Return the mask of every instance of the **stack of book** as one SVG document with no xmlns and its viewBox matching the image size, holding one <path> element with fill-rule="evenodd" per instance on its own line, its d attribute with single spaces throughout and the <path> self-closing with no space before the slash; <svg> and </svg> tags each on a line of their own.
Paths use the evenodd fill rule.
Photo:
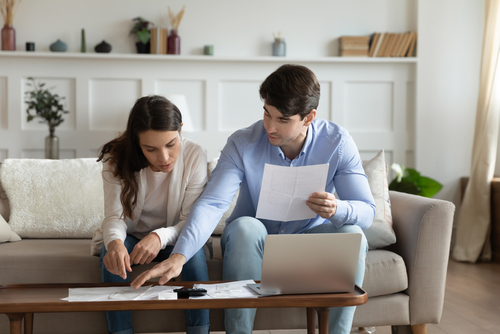
<svg viewBox="0 0 500 334">
<path fill-rule="evenodd" d="M 340 56 L 344 57 L 348 56 L 361 57 L 367 57 L 369 50 L 369 44 L 370 36 L 340 36 Z"/>
<path fill-rule="evenodd" d="M 164 28 L 154 28 L 150 29 L 150 53 L 153 54 L 167 54 L 167 47 L 168 29 Z"/>
<path fill-rule="evenodd" d="M 404 33 L 373 33 L 370 39 L 370 46 L 368 55 L 371 57 L 411 57 L 415 56 L 415 49 L 417 36 L 417 32 L 412 31 Z"/>
</svg>

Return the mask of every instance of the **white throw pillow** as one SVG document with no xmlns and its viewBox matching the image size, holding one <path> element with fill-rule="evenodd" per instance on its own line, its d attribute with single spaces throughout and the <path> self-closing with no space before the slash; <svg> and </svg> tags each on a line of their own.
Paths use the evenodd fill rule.
<svg viewBox="0 0 500 334">
<path fill-rule="evenodd" d="M 370 227 L 364 231 L 370 250 L 387 246 L 396 242 L 396 237 L 392 225 L 392 217 L 388 185 L 385 159 L 383 150 L 381 150 L 375 157 L 368 161 L 363 162 L 363 167 L 368 178 L 370 187 L 376 206 L 376 210 L 375 217 Z"/>
<path fill-rule="evenodd" d="M 0 168 L 0 176 L 2 184 L 9 199 L 11 208 L 9 223 L 13 231 L 23 238 L 91 238 L 93 233 L 101 224 L 104 217 L 104 202 L 102 178 L 102 162 L 96 162 L 96 157 L 86 159 L 51 160 L 39 159 L 5 159 Z"/>
<path fill-rule="evenodd" d="M 18 241 L 22 239 L 17 235 L 17 234 L 12 231 L 10 226 L 0 214 L 0 243 Z"/>
</svg>

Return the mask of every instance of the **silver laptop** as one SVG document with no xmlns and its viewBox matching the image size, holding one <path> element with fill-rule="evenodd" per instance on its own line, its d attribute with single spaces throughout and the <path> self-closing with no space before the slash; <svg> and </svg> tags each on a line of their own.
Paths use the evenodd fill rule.
<svg viewBox="0 0 500 334">
<path fill-rule="evenodd" d="M 251 284 L 247 286 L 260 295 L 293 294 L 328 293 L 343 292 L 350 292 L 354 290 L 356 273 L 361 241 L 361 233 L 325 233 L 323 234 L 302 234 L 268 235 L 265 240 L 261 281 L 261 284 Z"/>
</svg>

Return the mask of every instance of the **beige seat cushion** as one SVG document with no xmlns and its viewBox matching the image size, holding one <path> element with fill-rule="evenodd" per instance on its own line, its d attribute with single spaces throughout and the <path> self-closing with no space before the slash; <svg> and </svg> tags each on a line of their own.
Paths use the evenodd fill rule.
<svg viewBox="0 0 500 334">
<path fill-rule="evenodd" d="M 363 289 L 367 292 L 369 297 L 373 297 L 382 295 L 386 295 L 406 290 L 408 287 L 408 279 L 406 267 L 403 258 L 396 253 L 384 250 L 370 250 L 367 255 L 365 266 L 366 267 L 365 278 L 363 285 Z"/>
<path fill-rule="evenodd" d="M 92 239 L 24 239 L 18 242 L 0 244 L 0 284 L 61 283 L 97 283 L 101 280 L 99 257 L 90 255 L 88 251 Z M 208 260 L 210 279 L 215 280 L 221 280 L 222 264 L 220 260 Z M 157 263 L 151 263 L 147 265 L 135 266 L 129 278 L 133 279 L 145 270 L 152 268 Z"/>
</svg>

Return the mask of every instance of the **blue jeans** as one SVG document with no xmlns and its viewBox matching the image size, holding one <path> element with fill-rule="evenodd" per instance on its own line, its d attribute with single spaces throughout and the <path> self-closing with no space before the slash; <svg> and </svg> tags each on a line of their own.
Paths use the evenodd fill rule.
<svg viewBox="0 0 500 334">
<path fill-rule="evenodd" d="M 223 280 L 231 281 L 248 279 L 261 280 L 261 274 L 264 244 L 267 231 L 264 225 L 258 220 L 252 217 L 240 217 L 226 226 L 221 239 L 221 245 L 223 256 Z M 309 230 L 305 233 L 362 233 L 362 239 L 355 283 L 361 287 L 363 282 L 365 269 L 365 259 L 368 249 L 368 245 L 364 234 L 359 226 L 347 225 L 337 228 L 332 223 L 326 223 Z M 252 334 L 253 325 L 256 309 L 225 309 L 225 328 L 227 334 Z M 355 307 L 332 308 L 329 315 L 329 334 L 348 334 L 351 330 Z"/>
<path fill-rule="evenodd" d="M 181 277 L 183 281 L 209 281 L 205 255 L 202 248 L 183 266 Z M 131 311 L 113 311 L 109 312 L 105 312 L 108 329 L 109 333 L 130 334 L 134 334 L 131 321 Z M 202 334 L 209 333 L 209 310 L 186 310 L 185 313 L 187 329 L 187 334 Z M 107 252 L 106 248 L 102 246 L 100 255 L 101 279 L 102 282 L 128 282 L 128 271 L 126 281 L 117 275 L 110 273 L 106 268 L 103 262 L 103 258 Z M 160 262 L 168 258 L 173 250 L 173 246 L 167 246 L 165 249 L 161 250 L 153 262 Z M 135 246 L 140 240 L 132 236 L 128 235 L 124 243 L 130 255 Z"/>
</svg>

